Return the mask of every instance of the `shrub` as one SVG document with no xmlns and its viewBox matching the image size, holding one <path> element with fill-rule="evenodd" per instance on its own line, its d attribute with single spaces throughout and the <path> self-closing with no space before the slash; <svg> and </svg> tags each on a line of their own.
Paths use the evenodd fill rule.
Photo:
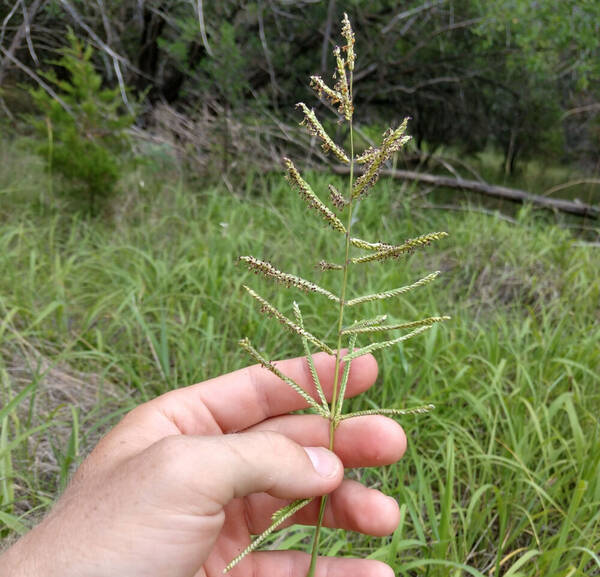
<svg viewBox="0 0 600 577">
<path fill-rule="evenodd" d="M 89 45 L 84 45 L 69 29 L 67 37 L 70 44 L 61 50 L 59 59 L 49 63 L 56 67 L 40 74 L 54 90 L 55 96 L 42 87 L 29 90 L 36 106 L 44 118 L 30 117 L 30 122 L 46 141 L 36 144 L 36 150 L 47 162 L 47 168 L 51 176 L 55 172 L 64 177 L 67 192 L 76 199 L 86 201 L 91 215 L 95 214 L 99 203 L 109 198 L 115 191 L 117 183 L 128 157 L 129 145 L 126 130 L 133 124 L 134 116 L 125 112 L 119 88 L 103 88 L 101 75 L 95 71 L 92 61 L 93 50 Z"/>
</svg>

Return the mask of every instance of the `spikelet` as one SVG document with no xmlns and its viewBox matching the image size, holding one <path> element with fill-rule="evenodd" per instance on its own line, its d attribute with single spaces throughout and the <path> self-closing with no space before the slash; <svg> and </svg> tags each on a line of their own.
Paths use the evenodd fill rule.
<svg viewBox="0 0 600 577">
<path fill-rule="evenodd" d="M 366 250 L 377 251 L 385 250 L 393 248 L 395 246 L 390 244 L 378 242 L 376 243 L 372 243 L 359 238 L 351 238 L 350 241 L 353 246 Z"/>
<path fill-rule="evenodd" d="M 327 411 L 322 407 L 299 385 L 289 377 L 285 375 L 277 368 L 275 364 L 265 358 L 253 347 L 248 338 L 245 338 L 239 341 L 239 345 L 255 360 L 262 366 L 274 374 L 288 385 L 295 391 L 314 409 L 322 416 L 329 416 Z"/>
<path fill-rule="evenodd" d="M 338 111 L 343 115 L 345 119 L 349 121 L 352 119 L 353 111 L 353 106 L 351 99 L 346 72 L 346 63 L 342 58 L 340 48 L 336 46 L 334 50 L 334 55 L 336 59 L 336 76 L 337 80 L 334 89 L 341 95 L 341 99 Z"/>
<path fill-rule="evenodd" d="M 346 302 L 346 306 L 353 306 L 367 302 L 378 300 L 382 300 L 398 296 L 411 290 L 428 284 L 434 280 L 439 276 L 440 271 L 432 273 L 410 285 L 401 287 L 380 293 L 375 293 L 352 299 Z"/>
<path fill-rule="evenodd" d="M 341 161 L 345 163 L 351 162 L 345 152 L 336 144 L 333 141 L 326 132 L 314 113 L 314 110 L 308 108 L 304 103 L 300 102 L 295 106 L 301 109 L 304 115 L 304 120 L 299 124 L 306 126 L 309 133 L 321 139 L 322 143 L 322 148 L 325 153 L 330 151 Z"/>
<path fill-rule="evenodd" d="M 334 206 L 339 210 L 343 210 L 347 206 L 348 202 L 344 196 L 331 184 L 328 185 L 330 193 L 330 198 Z"/>
<path fill-rule="evenodd" d="M 350 23 L 347 13 L 345 13 L 342 22 L 342 30 L 341 34 L 345 39 L 348 43 L 342 48 L 346 53 L 346 60 L 349 71 L 354 71 L 355 59 L 354 45 L 355 43 L 355 36 Z"/>
<path fill-rule="evenodd" d="M 376 342 L 356 350 L 344 356 L 343 361 L 346 363 L 354 359 L 364 355 L 369 354 L 375 351 L 387 348 L 414 337 L 430 329 L 432 325 L 419 327 L 410 333 L 394 339 L 381 342 Z"/>
<path fill-rule="evenodd" d="M 378 148 L 371 146 L 364 151 L 360 154 L 355 156 L 355 161 L 359 164 L 364 164 L 372 161 L 375 157 L 379 150 Z"/>
<path fill-rule="evenodd" d="M 405 254 L 413 252 L 415 249 L 424 247 L 429 245 L 432 241 L 442 239 L 449 235 L 445 232 L 433 232 L 411 239 L 406 240 L 402 245 L 397 246 L 387 245 L 382 245 L 383 250 L 361 257 L 352 258 L 351 261 L 353 264 L 357 264 L 375 261 L 381 261 L 390 258 L 397 258 Z M 354 245 L 363 248 L 368 248 L 363 240 L 362 246 L 353 242 Z"/>
<path fill-rule="evenodd" d="M 406 329 L 432 325 L 441 322 L 452 319 L 448 316 L 440 316 L 442 317 L 433 316 L 417 321 L 410 322 L 391 325 L 378 324 L 357 326 L 356 325 L 343 329 L 341 334 L 349 334 L 366 333 L 381 332 L 393 330 Z"/>
<path fill-rule="evenodd" d="M 272 517 L 272 523 L 265 531 L 255 538 L 249 546 L 227 565 L 223 571 L 224 575 L 232 569 L 245 557 L 257 549 L 272 532 L 284 522 L 291 517 L 297 512 L 311 502 L 314 498 L 306 498 L 297 500 L 275 512 Z"/>
<path fill-rule="evenodd" d="M 339 92 L 331 88 L 323 81 L 322 77 L 316 75 L 310 76 L 310 86 L 316 93 L 320 100 L 328 101 L 335 106 L 338 106 L 338 110 L 342 113 L 342 105 L 343 97 Z"/>
<path fill-rule="evenodd" d="M 290 330 L 304 338 L 323 351 L 331 355 L 335 352 L 327 345 L 309 332 L 299 326 L 284 315 L 276 308 L 250 288 L 243 284 L 243 288 L 256 300 L 261 304 L 261 312 L 262 312 L 275 318 Z"/>
<path fill-rule="evenodd" d="M 303 336 L 302 339 L 304 351 L 307 361 L 313 382 L 317 391 L 321 404 L 325 410 L 328 410 L 328 403 L 318 376 L 314 362 L 313 356 L 309 348 L 307 338 Z M 304 324 L 303 319 L 299 305 L 294 300 L 293 308 L 298 324 L 303 331 L 304 329 Z"/>
<path fill-rule="evenodd" d="M 339 302 L 339 298 L 325 289 L 309 281 L 294 275 L 280 271 L 267 262 L 263 261 L 252 256 L 240 256 L 239 260 L 246 263 L 249 269 L 257 273 L 261 273 L 266 277 L 272 279 L 289 288 L 293 286 L 305 291 L 320 294 L 335 302 Z"/>
<path fill-rule="evenodd" d="M 351 365 L 351 360 L 345 362 L 343 375 L 339 390 L 337 404 L 333 411 L 336 422 L 338 421 L 342 413 L 343 404 L 346 390 L 348 382 Z M 356 333 L 350 337 L 350 340 L 348 350 L 351 354 L 355 347 L 357 337 Z"/>
<path fill-rule="evenodd" d="M 378 180 L 380 171 L 384 163 L 390 158 L 392 154 L 398 151 L 410 140 L 410 136 L 405 135 L 408 121 L 406 117 L 401 125 L 395 130 L 389 130 L 384 134 L 383 141 L 380 147 L 372 152 L 366 168 L 362 175 L 357 178 L 352 191 L 353 198 L 361 198 L 365 196 Z"/>
<path fill-rule="evenodd" d="M 356 329 L 366 327 L 377 326 L 383 323 L 387 320 L 387 315 L 380 315 L 370 319 L 366 319 L 355 321 L 351 327 L 347 327 L 342 330 L 342 333 L 359 332 L 357 331 L 352 331 L 349 329 Z"/>
<path fill-rule="evenodd" d="M 425 414 L 436 408 L 434 404 L 429 404 L 422 406 L 405 409 L 376 409 L 359 411 L 345 414 L 340 416 L 339 421 L 351 418 L 370 415 L 382 415 L 399 416 L 406 415 Z"/>
<path fill-rule="evenodd" d="M 283 160 L 287 170 L 286 177 L 291 186 L 297 190 L 310 208 L 312 208 L 319 212 L 322 217 L 336 230 L 345 234 L 346 230 L 343 224 L 333 212 L 319 199 L 310 186 L 301 176 L 299 172 L 293 163 L 289 158 L 285 157 Z"/>
<path fill-rule="evenodd" d="M 333 270 L 342 270 L 344 266 L 334 263 L 332 263 L 322 260 L 318 263 L 317 268 L 322 271 Z"/>
</svg>

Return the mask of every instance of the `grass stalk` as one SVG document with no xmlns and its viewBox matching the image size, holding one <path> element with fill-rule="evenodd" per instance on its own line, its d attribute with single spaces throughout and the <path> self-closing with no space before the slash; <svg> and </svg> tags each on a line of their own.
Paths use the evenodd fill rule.
<svg viewBox="0 0 600 577">
<path fill-rule="evenodd" d="M 353 186 L 354 156 L 353 125 L 351 117 L 348 122 L 350 134 L 350 171 L 348 183 L 348 195 L 349 203 L 347 209 L 347 218 L 345 240 L 345 254 L 343 263 L 342 282 L 340 293 L 337 335 L 336 357 L 333 389 L 330 409 L 329 450 L 333 451 L 334 447 L 335 433 L 341 412 L 343 399 L 338 404 L 338 392 L 340 388 L 340 369 L 342 357 L 342 343 L 344 324 L 344 310 L 350 260 L 350 254 L 353 202 L 352 192 Z M 311 561 L 307 577 L 314 577 L 318 553 L 320 533 L 323 521 L 328 496 L 324 494 L 321 498 L 318 520 L 315 529 L 311 551 Z M 352 86 L 353 74 L 350 73 L 349 83 L 350 99 L 352 99 Z"/>
</svg>

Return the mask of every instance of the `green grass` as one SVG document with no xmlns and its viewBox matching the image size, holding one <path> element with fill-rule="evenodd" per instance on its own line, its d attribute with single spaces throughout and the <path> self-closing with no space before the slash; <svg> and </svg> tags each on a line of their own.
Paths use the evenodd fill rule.
<svg viewBox="0 0 600 577">
<path fill-rule="evenodd" d="M 325 531 L 325 550 L 385 560 L 402 576 L 600 576 L 600 279 L 600 250 L 578 244 L 571 233 L 536 219 L 525 209 L 515 225 L 484 214 L 417 210 L 406 204 L 397 184 L 384 182 L 357 211 L 357 232 L 370 239 L 396 241 L 434 230 L 448 230 L 451 238 L 390 266 L 370 264 L 350 281 L 353 294 L 398 286 L 436 269 L 444 273 L 439 281 L 385 307 L 394 320 L 410 320 L 426 315 L 451 314 L 452 321 L 379 356 L 380 379 L 368 397 L 351 401 L 351 409 L 379 406 L 401 407 L 430 402 L 438 407 L 433 414 L 402 419 L 410 441 L 407 455 L 397 466 L 359 472 L 362 480 L 398 498 L 403 520 L 393 536 L 385 540 Z M 330 287 L 335 273 L 313 272 L 315 262 L 338 252 L 331 238 L 280 178 L 251 173 L 234 196 L 225 189 L 163 177 L 149 171 L 128 177 L 129 192 L 105 220 L 91 221 L 71 216 L 47 198 L 47 185 L 36 162 L 5 146 L 0 149 L 0 423 L 0 536 L 7 539 L 26 530 L 52 503 L 87 450 L 127 409 L 168 389 L 196 382 L 248 363 L 236 340 L 248 334 L 272 359 L 301 353 L 293 336 L 282 335 L 279 325 L 262 317 L 240 289 L 250 274 L 235 262 L 238 255 L 251 253 Z M 304 307 L 308 329 L 320 335 L 333 334 L 336 313 L 318 299 L 293 291 L 285 293 L 253 277 L 252 284 L 287 311 L 294 297 Z M 300 547 L 304 532 L 290 532 L 284 543 Z M 318 175 L 314 190 L 325 190 L 325 179 Z M 364 314 L 384 311 L 370 302 Z"/>
</svg>

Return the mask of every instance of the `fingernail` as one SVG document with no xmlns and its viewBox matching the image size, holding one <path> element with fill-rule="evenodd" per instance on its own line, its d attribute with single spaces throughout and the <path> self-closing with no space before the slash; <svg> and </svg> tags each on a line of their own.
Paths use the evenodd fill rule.
<svg viewBox="0 0 600 577">
<path fill-rule="evenodd" d="M 311 461 L 313 466 L 317 473 L 323 477 L 329 478 L 334 476 L 337 474 L 339 467 L 339 461 L 331 451 L 321 447 L 304 447 L 305 450 Z"/>
</svg>

